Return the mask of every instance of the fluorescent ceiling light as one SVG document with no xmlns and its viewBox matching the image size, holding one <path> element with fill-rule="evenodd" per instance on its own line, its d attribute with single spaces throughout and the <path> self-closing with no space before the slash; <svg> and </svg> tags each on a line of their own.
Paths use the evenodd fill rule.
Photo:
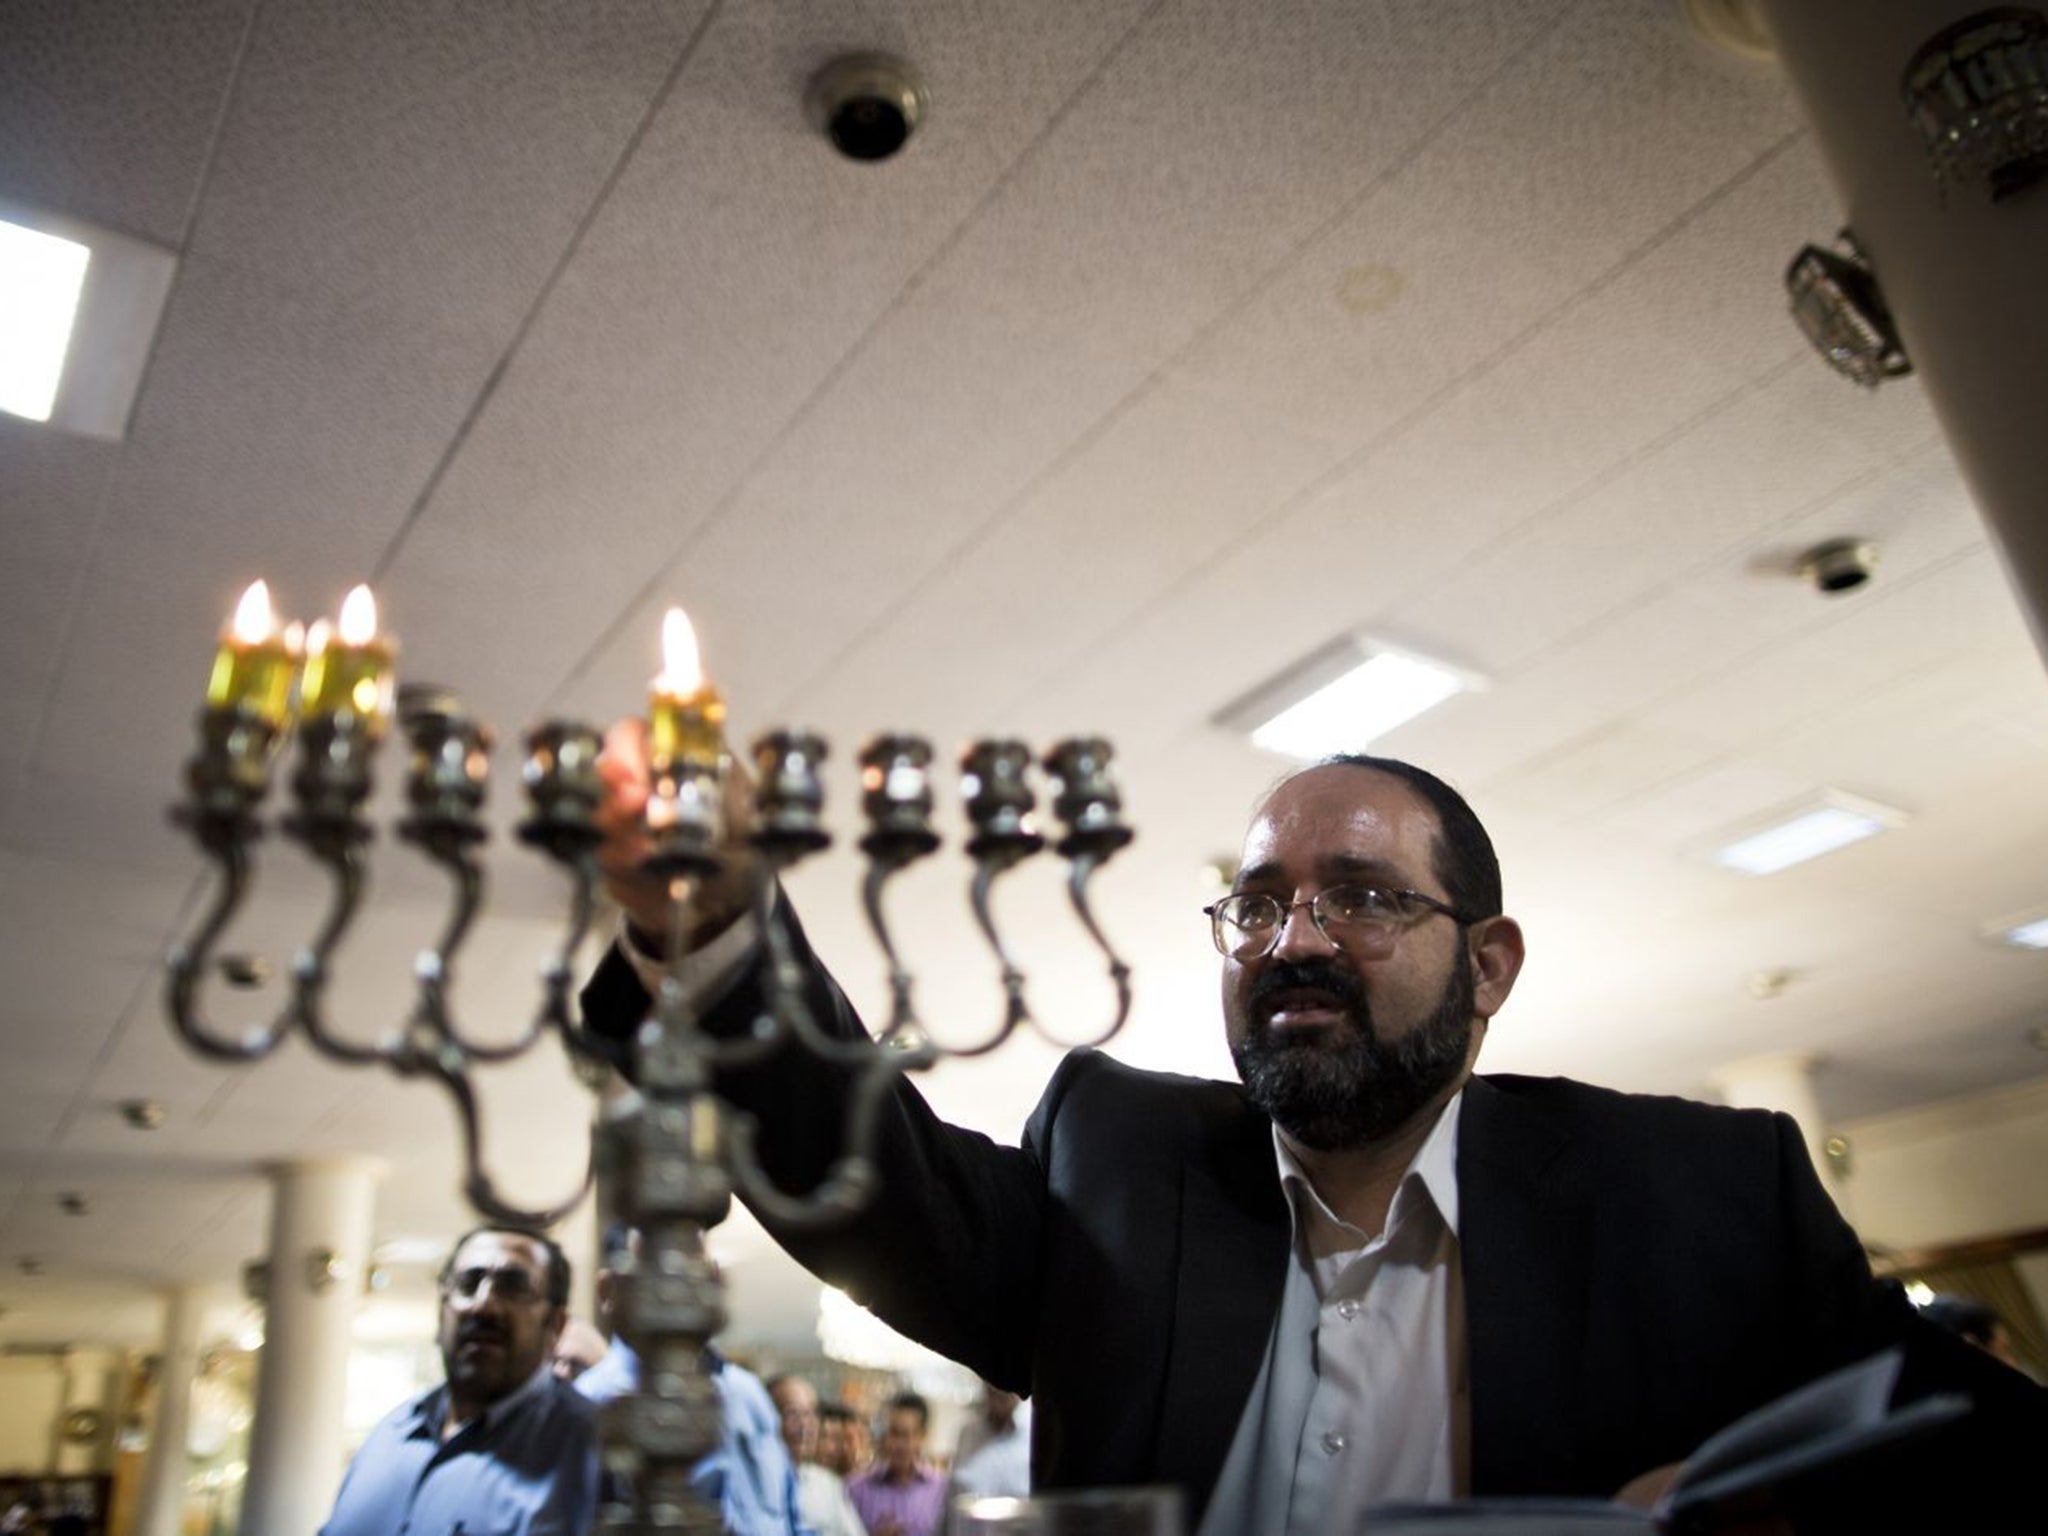
<svg viewBox="0 0 2048 1536">
<path fill-rule="evenodd" d="M 2020 947 L 2048 951 L 2048 916 L 2004 930 L 2004 942 Z"/>
<path fill-rule="evenodd" d="M 41 422 L 49 419 L 64 365 L 85 273 L 92 256 L 88 246 L 0 219 L 0 410 Z"/>
<path fill-rule="evenodd" d="M 1376 739 L 1456 694 L 1484 686 L 1473 674 L 1373 640 L 1347 636 L 1320 650 L 1217 715 L 1218 723 L 1248 735 L 1263 750 L 1310 761 L 1339 752 L 1362 750 Z"/>
<path fill-rule="evenodd" d="M 1723 866 L 1750 875 L 1771 874 L 1864 840 L 1907 820 L 1903 812 L 1833 790 L 1822 792 L 1818 805 L 1811 802 L 1774 816 L 1769 823 L 1719 848 L 1713 858 Z"/>
<path fill-rule="evenodd" d="M 177 256 L 164 248 L 77 220 L 0 199 L 0 410 L 83 435 L 117 439 L 124 434 L 177 267 Z"/>
<path fill-rule="evenodd" d="M 2048 908 L 2038 907 L 2004 916 L 1983 925 L 1981 933 L 1986 940 L 2004 945 L 2038 951 L 2048 951 Z"/>
</svg>

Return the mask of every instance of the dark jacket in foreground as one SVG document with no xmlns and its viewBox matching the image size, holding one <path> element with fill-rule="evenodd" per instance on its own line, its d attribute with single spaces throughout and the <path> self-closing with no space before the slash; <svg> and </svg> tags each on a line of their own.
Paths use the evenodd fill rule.
<svg viewBox="0 0 2048 1536">
<path fill-rule="evenodd" d="M 1714 1430 L 1800 1383 L 1908 1337 L 1915 1341 L 1901 1395 L 1961 1377 L 1996 1394 L 2025 1384 L 1933 1336 L 1894 1287 L 1874 1282 L 1857 1241 L 1818 1182 L 1795 1125 L 1784 1116 L 1611 1092 L 1564 1079 L 1476 1077 L 1467 1088 L 1458 1143 L 1459 1225 L 1468 1330 L 1474 1494 L 1609 1496 L 1636 1474 L 1683 1458 Z M 1192 1531 L 1211 1492 L 1263 1358 L 1282 1292 L 1290 1230 L 1267 1121 L 1234 1085 L 1140 1071 L 1082 1050 L 1060 1064 L 1016 1150 L 942 1123 L 906 1082 L 881 1115 L 881 1193 L 866 1216 L 834 1232 L 775 1232 L 799 1260 L 913 1338 L 1034 1401 L 1034 1483 L 1043 1488 L 1170 1483 L 1186 1490 Z M 811 1188 L 839 1152 L 847 1074 L 787 1047 L 763 1065 L 722 1077 L 719 1091 L 761 1119 L 763 1161 L 787 1189 Z M 647 996 L 616 954 L 594 976 L 583 999 L 592 1026 L 621 1039 L 647 1014 Z M 862 1027 L 828 976 L 812 964 L 808 996 L 831 1032 L 852 1038 Z M 706 1019 L 720 1035 L 746 1029 L 762 1003 L 758 967 Z"/>
</svg>

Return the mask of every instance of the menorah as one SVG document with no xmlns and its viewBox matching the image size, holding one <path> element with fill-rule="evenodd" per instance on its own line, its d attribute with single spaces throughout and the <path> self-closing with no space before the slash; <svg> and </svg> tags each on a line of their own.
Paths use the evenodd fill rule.
<svg viewBox="0 0 2048 1536">
<path fill-rule="evenodd" d="M 542 1003 L 517 1039 L 487 1044 L 458 1024 L 451 995 L 456 956 L 484 905 L 485 803 L 493 732 L 443 689 L 399 689 L 394 709 L 409 747 L 405 815 L 395 830 L 450 877 L 452 906 L 436 943 L 416 960 L 416 1001 L 403 1025 L 372 1045 L 335 1033 L 327 1004 L 331 957 L 359 911 L 374 828 L 365 815 L 373 757 L 393 708 L 391 648 L 345 615 L 339 637 L 316 625 L 300 675 L 298 644 L 265 609 L 224 639 L 176 817 L 219 870 L 213 899 L 168 963 L 167 1009 L 175 1030 L 197 1051 L 220 1062 L 256 1062 L 296 1032 L 332 1061 L 438 1082 L 454 1104 L 468 1201 L 488 1221 L 543 1229 L 562 1219 L 596 1186 L 602 1224 L 638 1233 L 638 1248 L 614 1259 L 617 1325 L 641 1358 L 639 1389 L 601 1410 L 607 1492 L 597 1529 L 618 1536 L 720 1529 L 719 1514 L 693 1495 L 690 1471 L 719 1442 L 719 1403 L 705 1348 L 725 1323 L 724 1282 L 703 1241 L 737 1194 L 772 1224 L 795 1230 L 848 1219 L 877 1187 L 873 1150 L 881 1107 L 905 1073 L 996 1050 L 1025 1026 L 1064 1046 L 1101 1045 L 1121 1029 L 1131 1005 L 1130 973 L 1099 927 L 1088 897 L 1093 874 L 1132 838 L 1110 770 L 1111 747 L 1099 738 L 1066 739 L 1044 756 L 1072 909 L 1107 965 L 1114 996 L 1109 1022 L 1089 1040 L 1061 1039 L 1039 1022 L 993 912 L 994 883 L 1047 845 L 1034 824 L 1033 753 L 1014 739 L 976 741 L 960 759 L 972 912 L 1000 970 L 1001 1015 L 983 1038 L 943 1046 L 926 1030 L 885 910 L 887 883 L 939 847 L 929 742 L 885 734 L 861 749 L 863 909 L 888 971 L 887 1023 L 868 1040 L 832 1036 L 812 1014 L 788 934 L 773 914 L 781 874 L 828 846 L 821 737 L 778 729 L 754 742 L 751 816 L 728 821 L 723 699 L 697 676 L 686 689 L 657 678 L 648 723 L 647 874 L 666 885 L 672 940 L 653 1011 L 620 1064 L 617 1047 L 580 1026 L 570 997 L 574 958 L 594 924 L 600 880 L 601 735 L 587 725 L 551 719 L 526 734 L 522 772 L 530 807 L 517 835 L 569 874 L 567 930 L 542 969 Z M 207 1019 L 200 997 L 220 941 L 249 895 L 273 763 L 292 732 L 301 744 L 282 830 L 328 872 L 329 906 L 292 967 L 289 999 L 272 1019 L 232 1034 Z M 523 1206 L 506 1198 L 487 1168 L 475 1068 L 522 1057 L 553 1032 L 594 1091 L 622 1064 L 636 1086 L 598 1119 L 590 1160 L 576 1190 L 555 1205 Z M 784 1190 L 762 1168 L 755 1120 L 717 1097 L 717 1074 L 792 1048 L 847 1070 L 851 1083 L 844 1144 L 814 1189 Z M 761 866 L 757 919 L 766 949 L 765 1007 L 745 1034 L 718 1039 L 701 1029 L 680 972 L 694 893 L 743 850 Z"/>
</svg>

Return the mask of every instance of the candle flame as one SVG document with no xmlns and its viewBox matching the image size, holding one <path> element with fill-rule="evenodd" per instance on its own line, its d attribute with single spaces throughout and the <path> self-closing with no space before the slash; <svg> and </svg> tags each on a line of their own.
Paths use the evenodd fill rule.
<svg viewBox="0 0 2048 1536">
<path fill-rule="evenodd" d="M 377 630 L 377 614 L 375 600 L 368 586 L 360 583 L 348 593 L 341 607 L 338 628 L 341 641 L 345 644 L 355 646 L 365 645 L 375 638 Z"/>
<path fill-rule="evenodd" d="M 324 653 L 332 641 L 333 627 L 325 617 L 314 620 L 306 632 L 304 640 L 306 654 L 310 656 Z"/>
<path fill-rule="evenodd" d="M 276 618 L 266 581 L 259 578 L 251 583 L 242 596 L 235 610 L 231 624 L 233 638 L 245 644 L 258 644 L 270 638 L 276 627 Z"/>
<path fill-rule="evenodd" d="M 663 670 L 659 681 L 665 690 L 678 694 L 693 693 L 703 685 L 704 679 L 697 639 L 689 619 L 680 607 L 670 607 L 665 614 L 662 631 Z"/>
</svg>

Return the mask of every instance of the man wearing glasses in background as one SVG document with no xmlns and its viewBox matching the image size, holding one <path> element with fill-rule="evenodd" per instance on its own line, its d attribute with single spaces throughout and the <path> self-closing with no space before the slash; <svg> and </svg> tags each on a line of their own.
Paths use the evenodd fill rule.
<svg viewBox="0 0 2048 1536">
<path fill-rule="evenodd" d="M 906 1082 L 880 1118 L 880 1198 L 847 1230 L 776 1234 L 799 1259 L 908 1335 L 1034 1401 L 1034 1487 L 1177 1484 L 1201 1536 L 1347 1536 L 1377 1501 L 1558 1494 L 1648 1502 L 1708 1434 L 1798 1385 L 1918 1333 L 1909 1381 L 1931 1345 L 1937 1380 L 2008 1399 L 2025 1387 L 1943 1354 L 1895 1291 L 1877 1286 L 1786 1117 L 1611 1092 L 1561 1079 L 1474 1076 L 1475 1056 L 1523 966 L 1524 935 L 1505 911 L 1492 842 L 1462 797 L 1433 775 L 1396 760 L 1347 756 L 1293 774 L 1264 798 L 1249 828 L 1234 893 L 1206 911 L 1222 964 L 1222 1014 L 1241 1086 L 1137 1071 L 1095 1052 L 1072 1052 L 1055 1073 L 1016 1150 L 943 1124 Z M 630 926 L 583 999 L 593 1026 L 625 1039 L 645 1015 L 665 892 L 637 873 L 645 778 L 640 734 L 629 721 L 610 738 L 607 867 Z M 762 1121 L 765 1166 L 787 1188 L 815 1185 L 838 1149 L 847 1073 L 790 1050 L 720 1078 L 719 1090 Z M 764 966 L 743 863 L 700 893 L 691 979 L 714 1033 L 744 1031 L 761 1010 Z M 810 960 L 806 995 L 830 1031 L 849 1037 L 862 1028 L 829 976 Z"/>
<path fill-rule="evenodd" d="M 551 1371 L 550 1356 L 564 1323 L 570 1280 L 568 1263 L 559 1247 L 544 1236 L 514 1229 L 483 1227 L 460 1240 L 442 1273 L 438 1339 L 446 1376 L 444 1383 L 399 1406 L 373 1429 L 349 1467 L 322 1536 L 394 1536 L 398 1532 L 583 1536 L 596 1516 L 599 1464 L 591 1404 Z"/>
</svg>

